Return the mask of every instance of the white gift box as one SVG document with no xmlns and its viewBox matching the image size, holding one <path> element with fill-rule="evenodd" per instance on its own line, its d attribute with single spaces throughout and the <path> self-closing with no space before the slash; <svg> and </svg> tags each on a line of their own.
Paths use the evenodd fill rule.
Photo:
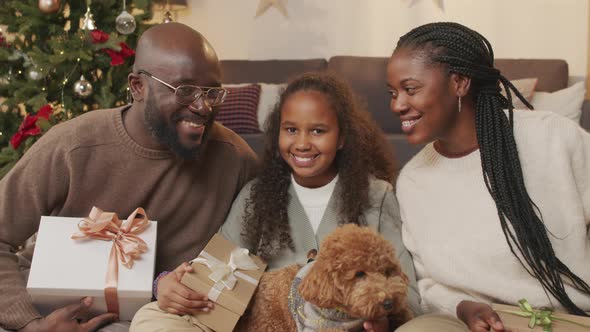
<svg viewBox="0 0 590 332">
<path fill-rule="evenodd" d="M 90 313 L 94 315 L 107 312 L 104 290 L 106 281 L 108 263 L 113 241 L 106 241 L 94 239 L 75 240 L 70 237 L 78 231 L 78 223 L 84 218 L 51 217 L 43 216 L 40 223 L 27 288 L 37 309 L 44 315 L 64 306 L 77 303 L 85 296 L 92 296 L 94 301 Z M 155 266 L 156 238 L 157 225 L 156 221 L 150 221 L 150 226 L 138 235 L 147 244 L 148 248 L 135 262 L 131 270 L 127 268 L 118 261 L 118 285 L 117 292 L 120 311 L 119 320 L 131 320 L 136 312 L 144 305 L 152 300 L 152 284 Z"/>
</svg>

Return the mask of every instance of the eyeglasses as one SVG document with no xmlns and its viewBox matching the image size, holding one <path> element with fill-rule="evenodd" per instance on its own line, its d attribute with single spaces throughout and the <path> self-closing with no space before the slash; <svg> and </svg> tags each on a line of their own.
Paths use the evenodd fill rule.
<svg viewBox="0 0 590 332">
<path fill-rule="evenodd" d="M 195 102 L 202 96 L 204 97 L 204 101 L 210 106 L 216 106 L 223 103 L 229 91 L 220 87 L 202 87 L 190 85 L 180 85 L 176 87 L 158 78 L 144 70 L 139 70 L 138 73 L 143 74 L 155 80 L 173 90 L 175 94 L 176 102 L 182 105 L 189 105 Z"/>
</svg>

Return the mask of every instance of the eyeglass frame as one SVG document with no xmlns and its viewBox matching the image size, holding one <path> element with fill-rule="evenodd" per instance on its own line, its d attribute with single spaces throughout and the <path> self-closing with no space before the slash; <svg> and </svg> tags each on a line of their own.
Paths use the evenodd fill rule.
<svg viewBox="0 0 590 332">
<path fill-rule="evenodd" d="M 204 100 L 210 107 L 217 106 L 222 104 L 229 93 L 229 91 L 222 87 L 209 87 L 192 85 L 182 84 L 175 87 L 150 73 L 142 69 L 138 70 L 138 74 L 143 74 L 155 80 L 169 88 L 174 91 L 175 100 L 178 104 L 187 106 L 197 101 L 202 97 L 207 94 L 212 89 L 218 89 L 224 91 L 224 95 L 220 103 L 211 105 L 205 98 Z M 198 88 L 201 92 L 191 103 L 185 104 L 178 102 L 178 97 L 176 94 L 179 88 L 183 87 L 187 87 L 191 87 Z"/>
</svg>

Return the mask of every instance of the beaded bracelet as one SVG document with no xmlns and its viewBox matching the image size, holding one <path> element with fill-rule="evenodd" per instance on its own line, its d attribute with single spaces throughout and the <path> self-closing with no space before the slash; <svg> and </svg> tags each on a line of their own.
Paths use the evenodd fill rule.
<svg viewBox="0 0 590 332">
<path fill-rule="evenodd" d="M 168 271 L 163 271 L 154 279 L 153 284 L 153 290 L 152 288 L 154 298 L 157 300 L 157 297 L 158 283 L 160 279 L 161 278 L 170 273 L 172 272 Z"/>
</svg>

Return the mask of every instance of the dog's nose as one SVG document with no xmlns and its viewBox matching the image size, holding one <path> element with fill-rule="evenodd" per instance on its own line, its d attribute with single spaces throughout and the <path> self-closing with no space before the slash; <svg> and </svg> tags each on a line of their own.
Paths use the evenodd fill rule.
<svg viewBox="0 0 590 332">
<path fill-rule="evenodd" d="M 393 300 L 389 299 L 385 299 L 382 304 L 382 305 L 385 310 L 389 310 L 393 309 Z"/>
</svg>

